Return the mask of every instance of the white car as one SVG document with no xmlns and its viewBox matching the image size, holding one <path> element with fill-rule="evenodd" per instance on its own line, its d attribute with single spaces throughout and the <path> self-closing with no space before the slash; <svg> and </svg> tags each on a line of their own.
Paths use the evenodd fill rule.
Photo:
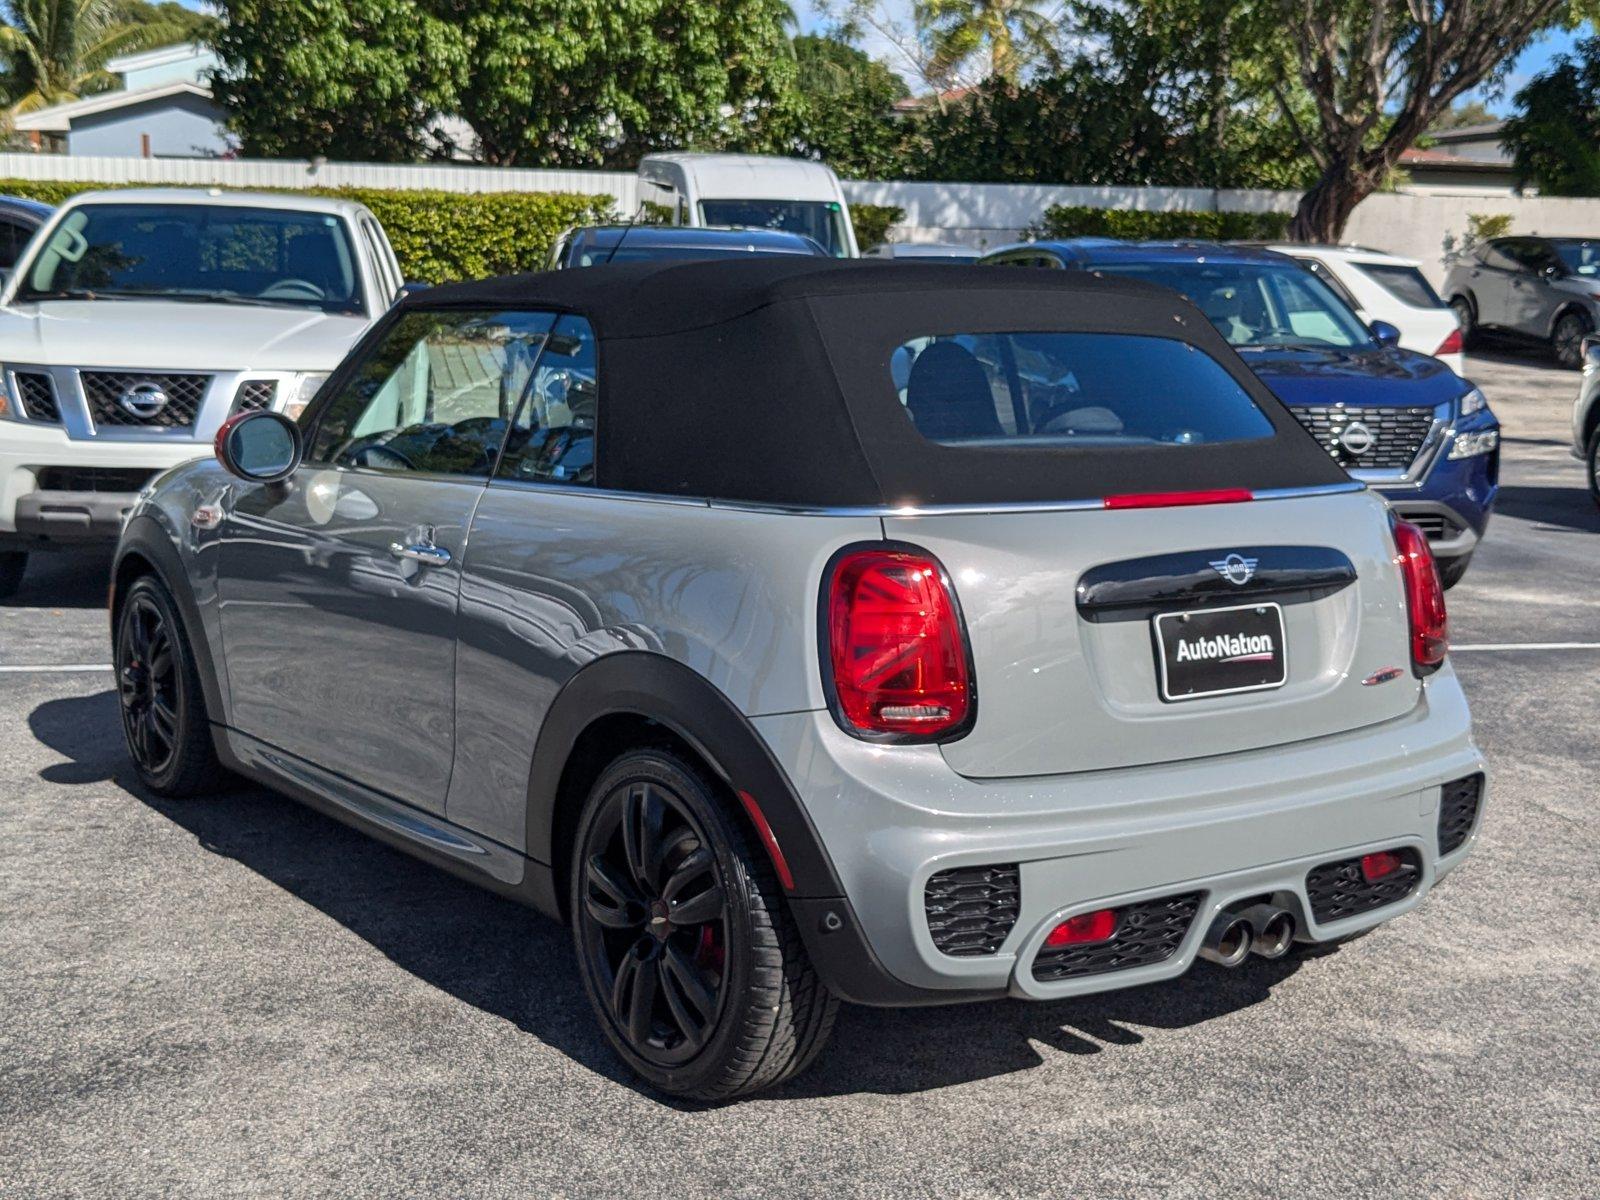
<svg viewBox="0 0 1600 1200">
<path fill-rule="evenodd" d="M 399 264 L 377 219 L 359 204 L 319 197 L 174 189 L 132 189 L 81 194 L 62 207 L 31 243 L 0 295 L 0 597 L 17 591 L 31 551 L 116 541 L 124 517 L 147 482 L 167 468 L 209 452 L 216 430 L 232 412 L 265 408 L 296 415 L 353 344 L 403 289 Z"/>
<path fill-rule="evenodd" d="M 1400 347 L 1440 358 L 1459 375 L 1465 375 L 1462 339 L 1456 315 L 1429 284 L 1418 261 L 1356 246 L 1330 246 L 1288 243 L 1268 245 L 1268 249 L 1294 257 L 1331 287 L 1364 321 L 1383 320 L 1401 330 Z"/>
</svg>

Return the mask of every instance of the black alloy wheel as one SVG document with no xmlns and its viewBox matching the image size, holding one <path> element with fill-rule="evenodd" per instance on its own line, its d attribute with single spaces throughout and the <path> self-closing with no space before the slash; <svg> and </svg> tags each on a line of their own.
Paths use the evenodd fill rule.
<svg viewBox="0 0 1600 1200">
<path fill-rule="evenodd" d="M 593 783 L 576 824 L 568 877 L 568 910 L 582 981 L 607 1042 L 627 1066 L 661 1092 L 706 1101 L 723 1101 L 783 1082 L 815 1059 L 830 1033 L 839 1002 L 814 973 L 770 862 L 726 788 L 689 756 L 666 746 L 646 746 L 622 753 Z"/>
<path fill-rule="evenodd" d="M 146 575 L 135 580 L 128 589 L 117 615 L 113 653 L 125 741 L 140 779 L 151 791 L 167 797 L 188 797 L 216 788 L 224 776 L 212 742 L 205 702 L 189 641 L 171 596 L 156 578 Z"/>
<path fill-rule="evenodd" d="M 1563 366 L 1576 369 L 1582 366 L 1582 341 L 1592 330 L 1591 321 L 1582 313 L 1574 310 L 1566 313 L 1558 320 L 1552 332 L 1552 345 L 1557 361 Z"/>
<path fill-rule="evenodd" d="M 591 823 L 579 867 L 586 955 L 602 979 L 609 1016 L 637 1054 L 661 1066 L 677 1066 L 703 1049 L 720 1014 L 727 985 L 728 900 L 721 873 L 704 831 L 682 800 L 657 781 L 637 779 L 612 789 Z"/>
<path fill-rule="evenodd" d="M 164 615 L 146 592 L 129 598 L 121 618 L 123 636 L 119 639 L 117 673 L 125 735 L 130 753 L 141 772 L 160 777 L 170 766 L 177 749 L 178 729 L 178 664 L 171 631 Z"/>
</svg>

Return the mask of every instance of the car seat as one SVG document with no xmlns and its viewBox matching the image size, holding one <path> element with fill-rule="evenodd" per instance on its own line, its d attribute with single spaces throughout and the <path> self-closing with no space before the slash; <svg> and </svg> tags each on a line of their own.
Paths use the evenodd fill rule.
<svg viewBox="0 0 1600 1200">
<path fill-rule="evenodd" d="M 997 415 L 987 373 L 970 351 L 952 341 L 939 341 L 929 346 L 918 356 L 912 367 L 906 389 L 906 408 L 919 432 L 929 440 L 948 440 L 1001 437 L 1004 432 Z"/>
</svg>

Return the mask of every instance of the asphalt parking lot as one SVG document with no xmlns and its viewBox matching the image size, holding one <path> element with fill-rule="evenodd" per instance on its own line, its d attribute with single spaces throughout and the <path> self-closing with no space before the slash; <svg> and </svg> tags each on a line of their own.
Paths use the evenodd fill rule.
<svg viewBox="0 0 1600 1200">
<path fill-rule="evenodd" d="M 719 1110 L 669 1104 L 638 1088 L 611 1060 L 586 1010 L 563 930 L 271 794 L 246 788 L 205 802 L 169 803 L 140 793 L 124 760 L 108 662 L 102 559 L 39 560 L 22 592 L 0 614 L 0 1044 L 0 1196 L 800 1196 L 909 1195 L 1594 1197 L 1600 1190 L 1600 952 L 1591 927 L 1600 906 L 1600 520 L 1566 445 L 1577 376 L 1526 357 L 1494 356 L 1469 367 L 1505 423 L 1504 489 L 1490 534 L 1465 582 L 1450 594 L 1455 656 L 1493 772 L 1492 805 L 1477 854 L 1416 912 L 1338 950 L 1225 971 L 1203 964 L 1176 982 L 1043 1007 L 1013 1002 L 917 1011 L 847 1010 L 821 1064 L 785 1089 Z"/>
</svg>

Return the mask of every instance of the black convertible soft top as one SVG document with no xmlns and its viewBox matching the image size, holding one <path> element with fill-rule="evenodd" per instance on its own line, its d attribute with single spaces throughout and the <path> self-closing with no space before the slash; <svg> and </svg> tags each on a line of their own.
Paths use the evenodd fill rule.
<svg viewBox="0 0 1600 1200">
<path fill-rule="evenodd" d="M 618 490 L 806 507 L 1055 502 L 1131 492 L 1225 488 L 1273 489 L 1348 482 L 1348 477 L 1245 365 L 1198 309 L 1167 288 L 1075 272 L 932 264 L 756 257 L 746 260 L 620 264 L 447 285 L 414 294 L 400 304 L 400 312 L 445 307 L 538 309 L 578 314 L 590 320 L 598 340 L 597 483 Z M 895 348 L 911 340 L 937 335 L 1060 331 L 1144 335 L 1186 342 L 1214 358 L 1253 399 L 1274 427 L 1271 437 L 1203 445 L 963 445 L 932 441 L 919 434 L 896 392 L 889 364 Z"/>
</svg>

